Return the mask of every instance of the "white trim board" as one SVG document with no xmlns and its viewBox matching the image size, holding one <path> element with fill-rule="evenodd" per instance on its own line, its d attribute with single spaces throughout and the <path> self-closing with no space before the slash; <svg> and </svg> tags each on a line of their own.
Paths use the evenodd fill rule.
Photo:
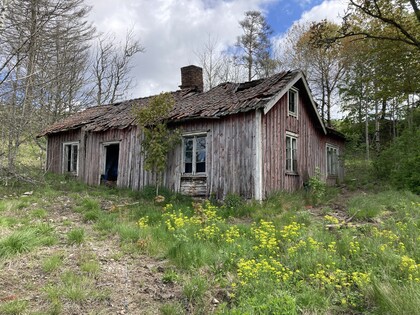
<svg viewBox="0 0 420 315">
<path fill-rule="evenodd" d="M 308 85 L 305 77 L 301 71 L 299 71 L 299 74 L 284 87 L 284 88 L 271 98 L 271 99 L 264 107 L 264 114 L 267 114 L 277 103 L 287 92 L 297 82 L 302 79 L 305 88 L 308 95 L 313 108 L 315 112 L 319 122 L 321 125 L 325 135 L 327 133 L 326 129 L 318 112 L 318 110 L 314 101 Z"/>
</svg>

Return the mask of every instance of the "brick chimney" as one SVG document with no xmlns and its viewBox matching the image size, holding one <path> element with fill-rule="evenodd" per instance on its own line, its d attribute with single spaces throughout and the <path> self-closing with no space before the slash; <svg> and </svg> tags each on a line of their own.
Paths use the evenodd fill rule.
<svg viewBox="0 0 420 315">
<path fill-rule="evenodd" d="M 181 68 L 181 84 L 179 87 L 182 89 L 194 89 L 198 92 L 203 92 L 203 79 L 202 68 L 194 65 L 190 65 Z"/>
</svg>

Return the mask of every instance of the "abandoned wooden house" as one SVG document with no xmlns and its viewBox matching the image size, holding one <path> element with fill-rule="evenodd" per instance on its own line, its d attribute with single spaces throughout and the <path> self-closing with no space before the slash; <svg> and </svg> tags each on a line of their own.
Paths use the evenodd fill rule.
<svg viewBox="0 0 420 315">
<path fill-rule="evenodd" d="M 171 93 L 176 102 L 169 118 L 172 127 L 182 129 L 183 142 L 169 155 L 163 185 L 174 191 L 196 196 L 224 198 L 228 193 L 238 194 L 246 198 L 261 200 L 277 190 L 293 191 L 300 188 L 318 168 L 329 185 L 341 181 L 343 177 L 342 156 L 344 145 L 344 136 L 325 126 L 320 117 L 304 76 L 300 71 L 282 72 L 266 78 L 243 83 L 223 83 L 203 93 L 202 69 L 193 65 L 181 68 L 181 89 Z M 141 136 L 133 115 L 133 107 L 147 105 L 150 96 L 112 104 L 92 107 L 71 116 L 45 129 L 41 135 L 47 137 L 47 171 L 59 173 L 71 173 L 88 184 L 98 185 L 105 180 L 116 181 L 117 187 L 128 187 L 137 190 L 154 183 L 154 175 L 144 170 Z"/>
</svg>

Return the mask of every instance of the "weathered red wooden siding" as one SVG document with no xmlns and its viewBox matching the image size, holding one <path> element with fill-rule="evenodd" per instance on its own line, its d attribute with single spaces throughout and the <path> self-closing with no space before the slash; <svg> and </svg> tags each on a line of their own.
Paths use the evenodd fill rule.
<svg viewBox="0 0 420 315">
<path fill-rule="evenodd" d="M 80 133 L 81 135 L 80 128 L 76 130 L 72 130 L 65 132 L 54 134 L 48 135 L 47 150 L 47 155 L 46 170 L 51 172 L 58 173 L 62 173 L 63 149 L 63 143 L 68 142 L 73 142 L 80 141 Z"/>
<path fill-rule="evenodd" d="M 308 100 L 306 95 L 299 93 L 299 117 L 287 117 L 287 94 L 266 114 L 258 115 L 253 111 L 231 115 L 218 119 L 205 119 L 179 123 L 184 133 L 202 132 L 207 134 L 206 197 L 213 195 L 222 199 L 229 193 L 235 193 L 247 198 L 265 197 L 274 191 L 283 190 L 291 191 L 300 188 L 305 180 L 314 175 L 315 169 L 319 168 L 322 174 L 326 174 L 326 142 L 339 147 L 339 154 L 343 155 L 343 148 L 341 139 L 326 136 L 312 114 L 306 108 Z M 136 126 L 123 129 L 111 129 L 104 132 L 86 132 L 81 129 L 48 135 L 47 169 L 52 172 L 61 173 L 63 142 L 79 141 L 79 177 L 88 184 L 97 185 L 100 181 L 103 147 L 104 142 L 119 142 L 120 149 L 117 186 L 122 187 L 130 187 L 135 190 L 154 184 L 155 178 L 151 173 L 144 170 L 144 160 L 141 151 L 141 139 Z M 182 161 L 182 145 L 180 144 L 169 154 L 167 170 L 164 175 L 164 185 L 174 191 L 181 191 Z M 298 134 L 298 176 L 286 174 L 285 167 L 285 140 L 287 131 Z M 257 150 L 261 148 L 262 197 L 258 195 L 259 160 Z M 326 178 L 331 185 L 344 176 L 341 168 L 338 178 Z M 261 135 L 255 134 L 259 128 L 261 122 Z"/>
<path fill-rule="evenodd" d="M 253 198 L 255 191 L 254 179 L 255 169 L 254 157 L 255 147 L 255 112 L 249 112 L 229 116 L 219 119 L 212 119 L 193 121 L 182 124 L 182 129 L 184 133 L 193 132 L 207 132 L 207 188 L 208 196 L 214 195 L 218 198 L 223 198 L 229 193 L 239 194 L 246 198 Z M 176 191 L 180 190 L 179 184 L 181 180 L 182 166 L 182 149 L 180 144 L 170 157 L 168 168 L 165 179 L 168 187 Z"/>
<path fill-rule="evenodd" d="M 308 106 L 312 106 L 306 96 L 301 89 L 299 94 L 298 117 L 287 116 L 287 92 L 267 114 L 262 116 L 262 128 L 263 134 L 262 138 L 263 156 L 263 195 L 266 196 L 275 191 L 281 190 L 292 191 L 300 188 L 309 177 L 314 175 L 317 167 L 324 175 L 326 172 L 326 146 L 327 138 L 316 120 L 317 118 L 308 110 Z M 286 174 L 286 132 L 290 132 L 298 135 L 297 145 L 298 175 Z"/>
</svg>

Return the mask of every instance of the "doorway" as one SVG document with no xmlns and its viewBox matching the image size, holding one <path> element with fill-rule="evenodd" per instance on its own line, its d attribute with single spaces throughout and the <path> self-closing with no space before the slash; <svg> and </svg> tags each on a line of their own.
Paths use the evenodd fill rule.
<svg viewBox="0 0 420 315">
<path fill-rule="evenodd" d="M 113 143 L 111 144 L 104 144 L 104 152 L 105 160 L 104 167 L 103 180 L 107 182 L 107 183 L 114 182 L 116 183 L 118 176 L 119 153 L 119 143 Z"/>
</svg>

